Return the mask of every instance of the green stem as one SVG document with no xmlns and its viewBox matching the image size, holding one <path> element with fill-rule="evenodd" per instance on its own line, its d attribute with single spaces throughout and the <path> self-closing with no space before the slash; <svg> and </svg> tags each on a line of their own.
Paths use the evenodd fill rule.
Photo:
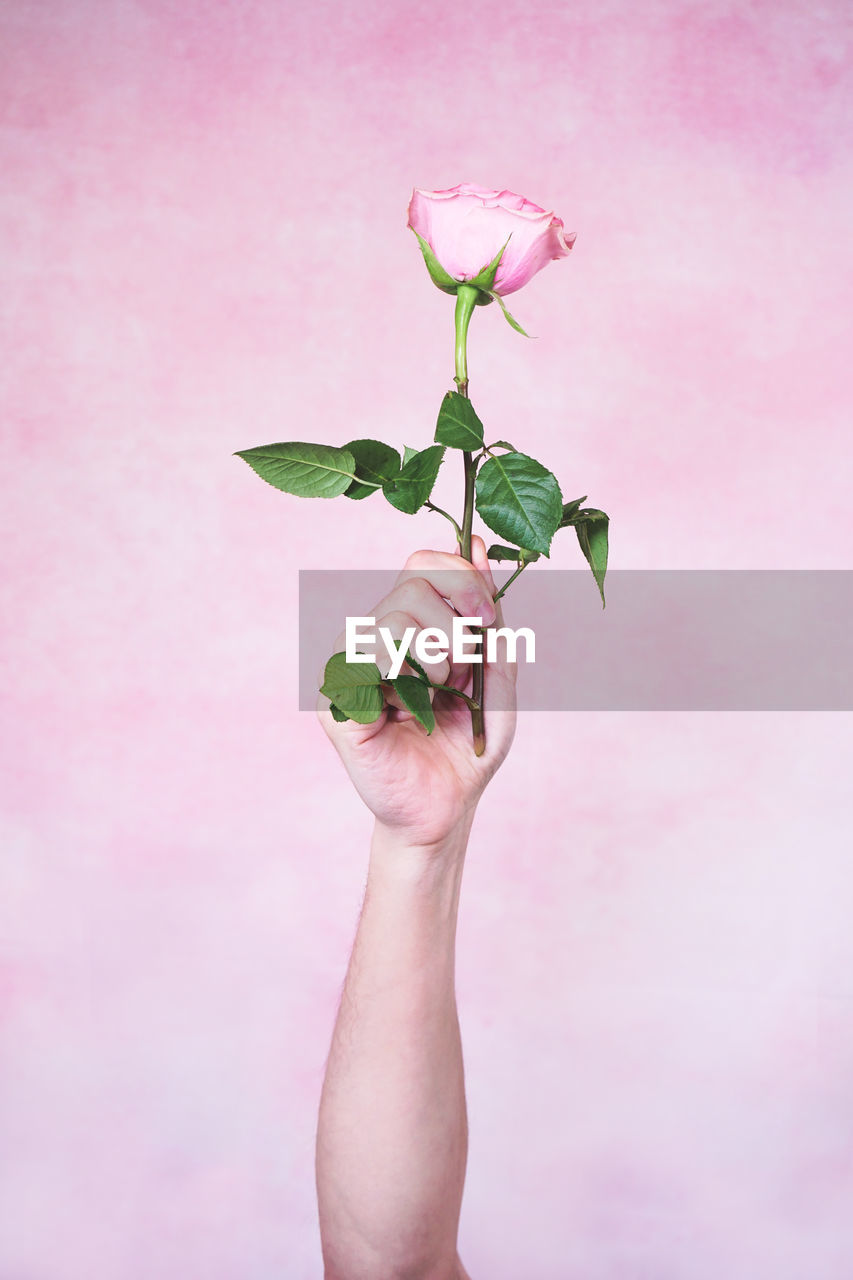
<svg viewBox="0 0 853 1280">
<path fill-rule="evenodd" d="M 471 546 L 473 519 L 476 470 L 476 463 L 471 452 L 463 451 L 464 481 L 464 494 L 463 521 L 460 538 L 460 548 L 462 556 L 470 562 L 471 558 Z"/>
<path fill-rule="evenodd" d="M 431 684 L 431 688 L 454 695 L 464 701 L 472 711 L 479 710 L 479 705 L 470 697 L 460 690 L 450 686 L 438 684 Z"/>
<path fill-rule="evenodd" d="M 462 284 L 458 287 L 455 314 L 455 381 L 461 395 L 468 397 L 467 336 L 469 324 L 480 292 L 473 286 Z M 460 544 L 461 555 L 470 562 L 475 489 L 476 464 L 471 452 L 463 451 L 464 479 L 464 505 Z M 482 705 L 484 682 L 484 661 L 473 666 L 473 678 L 471 714 L 472 732 L 475 755 L 481 756 L 485 749 L 485 737 Z M 482 636 L 482 629 L 476 631 Z"/>
<path fill-rule="evenodd" d="M 480 292 L 471 285 L 462 284 L 458 286 L 455 314 L 455 331 L 456 335 L 455 352 L 455 380 L 460 394 L 467 396 L 468 392 L 467 345 L 467 337 L 470 320 Z"/>
<path fill-rule="evenodd" d="M 521 562 L 501 589 L 497 592 L 493 598 L 495 603 L 501 599 L 510 586 L 527 566 L 527 562 Z"/>
<path fill-rule="evenodd" d="M 462 532 L 456 520 L 447 512 L 430 501 L 426 501 L 424 505 L 428 509 L 445 517 L 453 526 L 456 533 L 457 540 L 461 548 L 462 540 Z"/>
</svg>

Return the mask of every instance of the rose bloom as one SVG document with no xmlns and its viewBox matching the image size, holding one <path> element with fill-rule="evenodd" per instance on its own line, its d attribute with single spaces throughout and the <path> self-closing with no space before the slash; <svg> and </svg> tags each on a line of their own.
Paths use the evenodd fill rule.
<svg viewBox="0 0 853 1280">
<path fill-rule="evenodd" d="M 574 233 L 565 234 L 562 220 L 523 197 L 506 190 L 495 191 L 464 182 L 453 189 L 431 192 L 415 189 L 408 208 L 408 225 L 427 242 L 441 265 L 457 281 L 472 279 L 492 261 L 504 243 L 508 240 L 492 290 L 503 297 L 521 288 L 550 261 L 567 256 L 576 238 Z"/>
</svg>

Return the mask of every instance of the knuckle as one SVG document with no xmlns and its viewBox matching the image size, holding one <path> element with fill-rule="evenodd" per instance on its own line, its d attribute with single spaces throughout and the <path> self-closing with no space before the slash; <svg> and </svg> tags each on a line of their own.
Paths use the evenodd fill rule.
<svg viewBox="0 0 853 1280">
<path fill-rule="evenodd" d="M 395 594 L 400 604 L 405 605 L 406 609 L 412 612 L 422 607 L 430 598 L 432 589 L 427 581 L 421 577 L 414 577 L 408 579 L 399 586 Z"/>
<path fill-rule="evenodd" d="M 406 570 L 415 570 L 427 567 L 435 561 L 436 556 L 440 553 L 427 549 L 419 549 L 409 555 L 405 567 Z"/>
<path fill-rule="evenodd" d="M 416 570 L 423 566 L 425 559 L 429 554 L 419 550 L 410 554 L 407 559 L 404 566 L 404 572 Z"/>
<path fill-rule="evenodd" d="M 382 618 L 377 620 L 376 630 L 382 627 L 389 631 L 395 639 L 399 640 L 408 628 L 412 626 L 417 626 L 415 619 L 404 610 L 398 608 L 387 613 Z"/>
</svg>

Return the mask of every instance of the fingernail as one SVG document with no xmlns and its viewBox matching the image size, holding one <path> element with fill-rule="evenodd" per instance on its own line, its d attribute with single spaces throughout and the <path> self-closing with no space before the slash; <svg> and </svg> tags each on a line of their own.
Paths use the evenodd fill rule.
<svg viewBox="0 0 853 1280">
<path fill-rule="evenodd" d="M 492 600 L 485 596 L 478 607 L 477 611 L 485 626 L 491 625 L 496 620 L 496 611 Z"/>
<path fill-rule="evenodd" d="M 463 602 L 468 616 L 480 618 L 484 625 L 490 625 L 495 619 L 494 607 L 490 599 L 482 595 L 477 591 L 471 590 L 464 595 Z"/>
</svg>

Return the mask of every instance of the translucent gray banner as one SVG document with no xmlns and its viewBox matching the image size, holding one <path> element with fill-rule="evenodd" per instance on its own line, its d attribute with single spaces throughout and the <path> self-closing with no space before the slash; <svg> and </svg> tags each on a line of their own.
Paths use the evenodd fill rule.
<svg viewBox="0 0 853 1280">
<path fill-rule="evenodd" d="M 504 601 L 505 626 L 531 628 L 535 635 L 535 663 L 524 662 L 524 643 L 519 644 L 518 706 L 528 710 L 853 711 L 852 633 L 853 629 L 853 571 L 614 570 L 607 574 L 605 610 L 589 570 L 563 571 L 533 566 L 513 584 Z M 318 678 L 348 617 L 380 617 L 375 608 L 394 588 L 399 571 L 300 571 L 300 638 L 299 707 L 313 710 L 317 701 Z M 453 573 L 442 584 L 442 594 L 452 594 L 456 577 L 461 585 L 465 575 Z M 509 574 L 494 574 L 500 586 Z"/>
</svg>

